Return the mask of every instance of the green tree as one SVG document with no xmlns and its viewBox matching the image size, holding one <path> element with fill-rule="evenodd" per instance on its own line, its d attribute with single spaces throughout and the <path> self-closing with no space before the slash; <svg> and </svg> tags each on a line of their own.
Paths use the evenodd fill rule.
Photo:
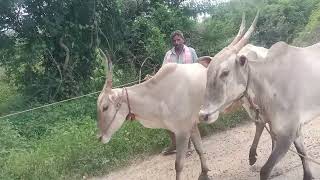
<svg viewBox="0 0 320 180">
<path fill-rule="evenodd" d="M 314 2 L 316 1 L 310 0 L 303 1 L 301 0 L 282 0 L 280 1 L 270 1 L 266 4 L 262 10 L 258 25 L 257 31 L 256 42 L 260 45 L 265 47 L 269 47 L 276 42 L 280 41 L 284 41 L 291 44 L 294 38 L 304 27 L 308 21 L 311 12 L 314 7 Z"/>
<path fill-rule="evenodd" d="M 97 48 L 101 47 L 109 53 L 115 65 L 115 81 L 119 82 L 130 77 L 136 76 L 141 64 L 146 58 L 151 59 L 148 66 L 142 70 L 146 73 L 148 68 L 161 64 L 164 53 L 169 44 L 169 34 L 176 29 L 181 29 L 190 34 L 192 26 L 192 22 L 185 13 L 182 1 L 142 1 L 120 0 L 93 0 L 89 1 L 81 0 L 56 1 L 52 0 L 37 1 L 29 0 L 20 1 L 4 1 L 6 11 L 1 14 L 2 30 L 0 38 L 12 40 L 5 50 L 1 51 L 2 57 L 1 62 L 5 64 L 8 75 L 23 94 L 41 101 L 53 101 L 71 97 L 101 88 L 104 77 L 104 62 L 98 54 Z M 132 6 L 127 6 L 128 2 Z"/>
<path fill-rule="evenodd" d="M 318 3 L 310 16 L 308 22 L 303 31 L 298 34 L 298 38 L 297 36 L 294 40 L 294 44 L 300 46 L 308 46 L 312 44 L 317 43 L 320 41 L 319 35 L 320 29 L 320 3 Z"/>
<path fill-rule="evenodd" d="M 39 100 L 45 100 L 60 99 L 79 94 L 87 89 L 86 83 L 91 73 L 91 66 L 95 66 L 94 42 L 92 38 L 92 25 L 93 3 L 85 1 L 54 1 L 50 0 L 42 1 L 37 1 L 25 0 L 21 6 L 11 9 L 11 11 L 15 11 L 19 10 L 23 11 L 16 20 L 8 24 L 8 29 L 12 29 L 15 40 L 15 45 L 11 47 L 10 51 L 7 55 L 5 60 L 7 71 L 21 91 L 28 95 L 36 98 Z"/>
</svg>

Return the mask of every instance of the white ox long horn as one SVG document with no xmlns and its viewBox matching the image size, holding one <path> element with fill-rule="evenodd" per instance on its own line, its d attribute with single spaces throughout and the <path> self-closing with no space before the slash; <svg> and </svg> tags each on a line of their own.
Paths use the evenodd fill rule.
<svg viewBox="0 0 320 180">
<path fill-rule="evenodd" d="M 229 47 L 233 46 L 241 39 L 245 32 L 245 26 L 246 22 L 245 17 L 245 13 L 243 13 L 242 16 L 242 21 L 240 27 L 240 28 L 237 35 L 234 39 L 229 45 Z"/>
<path fill-rule="evenodd" d="M 106 73 L 106 79 L 104 87 L 104 89 L 106 92 L 110 92 L 112 88 L 112 62 L 110 56 L 107 56 L 110 58 L 107 58 L 107 57 L 103 51 L 99 48 L 99 50 L 105 60 L 105 62 L 108 67 L 108 71 Z"/>
<path fill-rule="evenodd" d="M 259 14 L 259 10 L 258 10 L 253 22 L 252 23 L 250 27 L 243 37 L 241 39 L 234 47 L 237 53 L 238 52 L 239 52 L 241 48 L 245 46 L 248 42 L 251 35 L 254 31 L 256 27 L 257 22 Z"/>
<path fill-rule="evenodd" d="M 245 31 L 245 26 L 246 22 L 245 17 L 245 13 L 243 13 L 242 16 L 242 20 L 238 33 L 231 43 L 226 47 L 224 48 L 215 55 L 214 57 L 218 57 L 225 54 L 227 52 L 231 49 L 233 49 L 233 48 L 241 39 L 244 35 Z"/>
</svg>

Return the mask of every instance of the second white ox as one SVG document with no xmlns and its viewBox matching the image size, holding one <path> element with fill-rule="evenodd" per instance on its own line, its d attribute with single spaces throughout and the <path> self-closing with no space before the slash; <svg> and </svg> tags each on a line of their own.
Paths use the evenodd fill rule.
<svg viewBox="0 0 320 180">
<path fill-rule="evenodd" d="M 301 48 L 288 45 L 282 42 L 277 43 L 272 46 L 265 57 L 258 57 L 253 50 L 246 55 L 237 54 L 246 43 L 244 40 L 239 46 L 232 47 L 213 59 L 208 67 L 207 80 L 207 85 L 204 105 L 200 112 L 200 118 L 205 120 L 211 115 L 221 111 L 234 101 L 243 97 L 250 100 L 253 105 L 258 107 L 259 117 L 269 124 L 272 138 L 275 142 L 274 147 L 270 156 L 260 172 L 260 179 L 265 180 L 269 177 L 273 168 L 287 152 L 291 144 L 294 143 L 302 161 L 304 173 L 303 180 L 309 180 L 313 178 L 306 156 L 301 130 L 303 124 L 320 115 L 320 85 L 316 82 L 320 82 L 320 43 L 309 47 Z"/>
</svg>

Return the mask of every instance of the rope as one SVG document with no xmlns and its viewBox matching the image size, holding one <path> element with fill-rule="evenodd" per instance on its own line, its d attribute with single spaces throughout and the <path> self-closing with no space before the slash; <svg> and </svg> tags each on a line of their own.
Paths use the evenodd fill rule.
<svg viewBox="0 0 320 180">
<path fill-rule="evenodd" d="M 308 160 L 313 162 L 314 163 L 318 165 L 320 165 L 320 162 L 316 160 L 305 155 L 299 153 L 295 151 L 290 148 L 289 147 L 289 151 L 302 157 L 303 157 Z"/>
<path fill-rule="evenodd" d="M 7 118 L 13 116 L 20 114 L 21 114 L 32 111 L 40 109 L 51 106 L 59 104 L 70 101 L 78 99 L 89 96 L 96 94 L 102 91 L 96 91 L 98 92 L 93 92 L 88 94 L 79 96 L 64 100 L 41 106 L 25 110 L 17 112 L 11 114 L 5 115 L 1 117 L 0 118 L 1 119 Z M 137 81 L 134 81 L 121 85 L 114 87 L 117 88 L 123 87 L 125 86 L 139 82 L 139 80 L 135 80 Z"/>
<path fill-rule="evenodd" d="M 316 160 L 305 155 L 299 153 L 291 149 L 291 148 L 290 146 L 289 151 L 298 155 L 301 157 L 305 158 L 306 159 L 315 163 L 316 164 L 320 165 L 320 162 Z M 252 104 L 251 98 L 247 97 L 248 100 L 251 107 L 255 110 L 256 114 L 256 121 L 259 121 L 259 108 L 257 108 L 254 104 L 253 102 Z M 264 127 L 267 131 L 271 137 L 272 139 L 273 137 L 270 130 L 267 126 L 265 122 L 264 123 Z"/>
<path fill-rule="evenodd" d="M 314 159 L 302 154 L 297 152 L 290 147 L 289 150 L 291 152 L 300 156 L 301 157 L 302 157 L 318 165 L 320 165 L 320 162 Z M 265 123 L 264 125 L 266 130 L 267 130 L 271 137 L 272 137 L 271 133 L 267 126 L 266 125 Z"/>
</svg>

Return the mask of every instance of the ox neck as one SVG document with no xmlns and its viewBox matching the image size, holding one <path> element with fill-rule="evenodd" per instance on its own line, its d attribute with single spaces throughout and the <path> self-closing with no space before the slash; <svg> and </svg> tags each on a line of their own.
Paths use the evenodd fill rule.
<svg viewBox="0 0 320 180">
<path fill-rule="evenodd" d="M 124 92 L 125 90 L 126 99 L 128 107 L 128 111 L 129 111 L 127 116 L 126 119 L 127 120 L 131 120 L 131 121 L 135 120 L 135 115 L 133 112 L 132 114 L 131 107 L 129 96 L 127 89 L 128 88 L 123 88 Z"/>
<path fill-rule="evenodd" d="M 246 95 L 249 101 L 251 101 L 253 105 L 263 111 L 270 108 L 266 106 L 271 103 L 268 102 L 273 98 L 273 93 L 271 90 L 271 84 L 266 77 L 269 76 L 270 71 L 268 73 L 265 69 L 265 64 L 262 62 L 249 62 L 249 73 L 247 85 Z"/>
<path fill-rule="evenodd" d="M 136 120 L 149 118 L 150 111 L 151 112 L 155 112 L 158 110 L 154 107 L 156 107 L 157 101 L 150 93 L 147 87 L 146 88 L 144 84 L 141 84 L 137 85 L 126 88 L 126 91 L 128 94 L 130 105 L 130 110 L 132 114 L 134 114 L 137 119 Z"/>
</svg>

